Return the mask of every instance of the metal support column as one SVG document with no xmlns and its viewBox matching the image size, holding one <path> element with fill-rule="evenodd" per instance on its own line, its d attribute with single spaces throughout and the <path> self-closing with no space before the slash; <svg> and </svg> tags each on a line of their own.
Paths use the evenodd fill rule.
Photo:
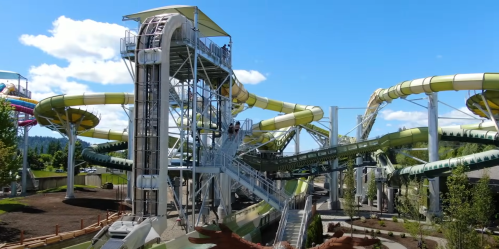
<svg viewBox="0 0 499 249">
<path fill-rule="evenodd" d="M 75 198 L 74 193 L 74 151 L 77 134 L 76 133 L 76 129 L 75 124 L 67 122 L 68 129 L 66 129 L 67 133 L 68 141 L 68 151 L 67 172 L 67 189 L 65 199 L 70 199 Z"/>
<path fill-rule="evenodd" d="M 376 184 L 377 194 L 377 211 L 382 211 L 383 200 L 383 192 L 382 188 L 383 186 L 383 182 L 378 180 L 377 180 Z"/>
<path fill-rule="evenodd" d="M 300 152 L 300 129 L 298 126 L 294 128 L 296 129 L 295 133 L 295 155 L 298 155 Z"/>
<path fill-rule="evenodd" d="M 199 34 L 198 25 L 198 8 L 194 6 L 194 57 L 192 73 L 193 73 L 193 87 L 192 91 L 194 104 L 192 105 L 192 109 L 191 113 L 192 117 L 191 130 L 193 139 L 192 152 L 192 187 L 191 191 L 192 197 L 192 215 L 191 219 L 192 223 L 191 229 L 188 231 L 193 231 L 195 224 L 196 220 L 195 216 L 196 190 L 196 177 L 197 147 L 198 140 L 197 131 L 197 89 L 198 53 L 198 38 Z"/>
<path fill-rule="evenodd" d="M 23 161 L 22 180 L 22 190 L 21 195 L 24 196 L 27 194 L 27 187 L 28 167 L 28 152 L 29 134 L 29 130 L 28 126 L 24 126 L 24 133 L 23 156 Z M 25 113 L 25 119 L 29 121 L 29 115 Z"/>
<path fill-rule="evenodd" d="M 429 93 L 428 96 L 428 144 L 429 162 L 439 161 L 438 149 L 439 145 L 438 136 L 438 93 Z M 439 176 L 429 180 L 430 200 L 429 209 L 431 214 L 438 215 L 440 212 L 440 199 L 439 180 Z"/>
<path fill-rule="evenodd" d="M 394 197 L 395 188 L 390 187 L 388 188 L 387 199 L 387 211 L 388 213 L 392 213 L 394 212 L 394 208 L 395 196 Z"/>
<path fill-rule="evenodd" d="M 357 172 L 356 177 L 356 195 L 357 197 L 361 197 L 364 195 L 363 190 L 362 178 L 363 174 L 364 167 L 357 167 L 356 172 Z M 361 142 L 362 140 L 361 135 L 362 137 L 362 115 L 358 115 L 357 118 L 357 127 L 356 138 L 357 142 Z M 363 159 L 361 154 L 358 154 L 356 158 L 356 165 L 359 165 L 363 164 Z"/>
<path fill-rule="evenodd" d="M 134 107 L 129 107 L 128 115 L 129 117 L 128 136 L 128 153 L 127 157 L 128 159 L 133 160 L 133 147 L 134 129 L 133 131 L 134 125 Z M 128 203 L 132 203 L 133 197 L 132 195 L 133 191 L 132 192 L 133 185 L 132 180 L 133 182 L 133 173 L 134 167 L 132 167 L 132 171 L 127 171 L 127 196 L 125 200 Z"/>
<path fill-rule="evenodd" d="M 338 107 L 333 105 L 330 109 L 330 129 L 329 142 L 330 148 L 337 146 L 338 142 Z M 338 178 L 337 173 L 338 172 L 334 171 L 330 173 L 330 185 L 329 183 L 330 192 L 329 190 L 330 197 L 328 201 L 328 209 L 335 209 L 339 208 L 338 193 Z M 338 157 L 331 162 L 333 170 L 338 168 Z"/>
</svg>

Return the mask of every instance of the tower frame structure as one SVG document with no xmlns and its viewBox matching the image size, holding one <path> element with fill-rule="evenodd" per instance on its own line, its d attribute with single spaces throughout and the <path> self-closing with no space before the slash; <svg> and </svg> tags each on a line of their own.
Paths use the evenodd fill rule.
<svg viewBox="0 0 499 249">
<path fill-rule="evenodd" d="M 134 167 L 133 214 L 143 216 L 160 216 L 166 214 L 169 203 L 175 203 L 182 220 L 193 227 L 199 223 L 202 215 L 196 215 L 196 208 L 191 208 L 190 213 L 185 210 L 189 202 L 201 205 L 199 213 L 206 214 L 206 201 L 211 194 L 212 211 L 215 206 L 215 199 L 229 199 L 215 197 L 222 195 L 218 190 L 221 171 L 219 167 L 207 167 L 220 153 L 223 133 L 232 121 L 232 88 L 233 73 L 231 68 L 232 42 L 229 35 L 209 18 L 198 18 L 207 16 L 196 7 L 187 6 L 182 8 L 165 7 L 126 16 L 123 20 L 133 20 L 139 22 L 139 30 L 136 34 L 129 30 L 121 42 L 121 54 L 135 82 L 134 143 Z M 182 179 L 191 178 L 191 184 L 186 184 L 190 195 L 186 199 L 181 187 L 177 193 L 168 190 L 169 186 L 161 185 L 158 180 L 167 177 L 169 183 L 171 175 L 179 175 Z M 223 49 L 207 37 L 220 36 L 229 37 L 229 48 Z M 173 192 L 174 202 L 167 202 L 167 192 Z M 223 85 L 229 85 L 229 94 L 223 94 Z"/>
<path fill-rule="evenodd" d="M 21 176 L 21 195 L 27 195 L 28 175 L 30 172 L 28 169 L 28 154 L 29 132 L 32 126 L 36 124 L 36 120 L 27 125 L 21 126 L 18 125 L 20 121 L 26 121 L 30 119 L 31 115 L 22 112 L 14 111 L 14 117 L 13 121 L 17 128 L 18 132 L 18 137 L 21 137 L 23 142 L 23 147 L 18 149 L 22 152 L 23 156 Z M 5 71 L 0 70 L 0 80 L 3 80 L 0 83 L 5 83 L 7 84 L 12 83 L 15 87 L 15 91 L 9 92 L 9 96 L 10 95 L 23 98 L 31 99 L 31 91 L 28 90 L 29 80 L 25 77 L 20 74 L 15 72 Z M 33 178 L 33 176 L 31 176 L 33 183 L 34 188 L 36 188 L 36 182 Z M 17 195 L 15 187 L 12 194 L 13 196 Z"/>
</svg>

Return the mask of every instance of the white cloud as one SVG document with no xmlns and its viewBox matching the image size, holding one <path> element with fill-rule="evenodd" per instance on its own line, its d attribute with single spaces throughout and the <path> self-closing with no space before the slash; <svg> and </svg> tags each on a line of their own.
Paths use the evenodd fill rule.
<svg viewBox="0 0 499 249">
<path fill-rule="evenodd" d="M 126 27 L 118 25 L 87 20 L 79 21 L 62 16 L 52 23 L 53 26 L 48 35 L 41 34 L 37 35 L 23 34 L 19 39 L 22 44 L 38 48 L 47 54 L 66 61 L 68 66 L 63 66 L 52 64 L 43 64 L 30 67 L 31 89 L 34 93 L 34 97 L 39 96 L 46 96 L 53 93 L 81 93 L 90 91 L 89 87 L 76 81 L 79 80 L 105 84 L 115 84 L 132 83 L 131 77 L 120 58 L 120 40 L 125 34 Z"/>
<path fill-rule="evenodd" d="M 421 111 L 396 111 L 387 109 L 380 112 L 380 116 L 385 120 L 403 122 L 399 124 L 399 127 L 404 127 L 408 128 L 417 127 L 424 127 L 428 125 L 428 116 L 427 112 Z M 467 118 L 471 118 L 471 117 L 463 113 L 467 113 L 473 117 L 477 117 L 469 111 L 466 107 L 462 107 L 458 109 L 461 111 L 453 110 L 447 113 L 443 113 L 438 116 L 440 117 Z M 471 124 L 479 122 L 479 120 L 450 119 L 445 119 L 439 118 L 439 126 L 461 125 L 464 124 Z"/>
<path fill-rule="evenodd" d="M 125 34 L 126 27 L 115 24 L 104 23 L 91 20 L 80 21 L 61 16 L 52 23 L 53 27 L 47 35 L 43 34 L 34 35 L 30 34 L 23 34 L 19 39 L 22 44 L 40 49 L 48 55 L 64 60 L 65 66 L 59 64 L 43 64 L 35 66 L 31 66 L 29 70 L 30 86 L 32 93 L 32 98 L 39 100 L 58 94 L 74 94 L 91 93 L 95 91 L 81 81 L 103 84 L 114 84 L 133 83 L 126 67 L 120 57 L 120 40 Z M 84 106 L 80 108 L 101 116 L 101 121 L 97 128 L 118 130 L 122 130 L 128 126 L 128 117 L 120 105 L 105 105 L 103 106 Z"/>
<path fill-rule="evenodd" d="M 259 72 L 255 70 L 234 70 L 234 72 L 239 81 L 244 84 L 257 84 L 261 82 L 266 80 L 266 77 L 262 74 Z"/>
<path fill-rule="evenodd" d="M 436 58 L 439 59 L 443 58 L 443 56 L 441 55 L 437 55 Z"/>
<path fill-rule="evenodd" d="M 48 34 L 24 34 L 18 39 L 22 44 L 40 49 L 48 55 L 63 60 L 54 64 L 43 64 L 31 66 L 29 70 L 30 88 L 33 99 L 39 100 L 59 94 L 77 94 L 99 92 L 98 85 L 88 85 L 87 82 L 102 84 L 114 84 L 133 83 L 126 67 L 120 57 L 120 40 L 125 34 L 126 27 L 115 24 L 104 23 L 91 20 L 80 21 L 61 16 L 56 20 Z M 120 105 L 104 105 L 102 106 L 85 106 L 77 107 L 101 116 L 100 123 L 97 128 L 103 129 L 122 130 L 128 126 L 128 116 Z M 244 84 L 256 84 L 267 79 L 259 71 L 234 70 L 238 77 Z M 175 119 L 169 116 L 169 127 L 175 126 Z M 169 129 L 173 133 L 178 133 L 179 129 Z M 129 85 L 128 91 L 132 91 L 132 85 Z"/>
<path fill-rule="evenodd" d="M 391 127 L 393 125 L 391 123 L 387 123 L 386 126 Z"/>
<path fill-rule="evenodd" d="M 25 34 L 20 37 L 20 41 L 25 45 L 37 47 L 48 54 L 61 59 L 70 60 L 79 60 L 83 58 L 87 59 L 104 60 L 117 59 L 119 52 L 119 41 L 125 34 L 126 28 L 121 25 L 98 22 L 91 20 L 76 21 L 61 15 L 57 20 L 52 23 L 53 29 L 49 30 L 50 36 L 42 35 L 29 35 Z"/>
</svg>

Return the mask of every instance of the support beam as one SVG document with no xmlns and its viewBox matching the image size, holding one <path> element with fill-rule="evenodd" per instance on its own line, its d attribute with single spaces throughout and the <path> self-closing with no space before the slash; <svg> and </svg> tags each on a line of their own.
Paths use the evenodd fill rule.
<svg viewBox="0 0 499 249">
<path fill-rule="evenodd" d="M 395 197 L 394 195 L 395 189 L 390 187 L 388 189 L 387 199 L 388 197 L 387 204 L 387 209 L 388 213 L 393 213 L 394 211 L 394 205 Z"/>
<path fill-rule="evenodd" d="M 301 130 L 299 126 L 296 126 L 295 129 L 295 155 L 298 155 L 300 152 L 300 130 Z"/>
<path fill-rule="evenodd" d="M 382 190 L 383 182 L 379 181 L 376 182 L 377 194 L 377 211 L 382 211 L 382 204 L 383 192 Z"/>
<path fill-rule="evenodd" d="M 438 134 L 438 93 L 429 93 L 428 96 L 428 144 L 429 162 L 434 162 L 439 160 L 439 156 L 438 151 L 439 147 Z M 439 180 L 439 176 L 429 180 L 430 196 L 430 200 L 429 209 L 431 214 L 436 215 L 440 215 L 440 197 Z"/>
<path fill-rule="evenodd" d="M 134 133 L 133 128 L 134 130 L 134 107 L 129 107 L 128 115 L 129 119 L 128 132 L 128 153 L 127 158 L 131 160 L 133 160 L 133 154 L 134 148 L 133 149 L 134 142 L 133 144 Z M 132 167 L 132 172 L 128 171 L 127 174 L 127 196 L 125 200 L 128 203 L 132 203 L 133 197 L 132 195 L 133 191 L 132 192 L 133 185 L 132 180 L 133 182 L 133 173 L 134 167 Z"/>
<path fill-rule="evenodd" d="M 191 220 L 192 224 L 189 231 L 194 231 L 196 220 L 195 214 L 196 192 L 196 179 L 197 147 L 198 141 L 196 141 L 197 135 L 197 104 L 192 104 L 192 126 L 191 130 L 193 139 L 192 152 L 192 187 L 191 191 L 192 197 L 192 214 Z M 198 69 L 198 42 L 195 42 L 194 48 L 193 71 L 192 69 L 193 79 L 193 91 L 192 89 L 193 96 L 193 100 L 197 102 L 197 93 L 198 75 L 197 77 Z M 198 25 L 198 11 L 197 7 L 194 7 L 194 41 L 198 41 L 199 34 Z"/>
<path fill-rule="evenodd" d="M 22 189 L 21 196 L 25 196 L 27 193 L 27 188 L 28 168 L 28 152 L 29 134 L 29 130 L 28 126 L 24 126 L 24 133 L 23 156 L 23 161 L 22 180 Z M 30 115 L 26 114 L 25 115 L 26 120 L 28 120 Z"/>
<path fill-rule="evenodd" d="M 330 148 L 338 146 L 338 107 L 333 105 L 330 109 L 330 129 L 329 144 Z M 336 171 L 335 171 L 330 174 L 329 195 L 328 208 L 332 210 L 339 208 L 338 193 L 338 175 Z M 338 168 L 338 157 L 331 162 L 333 170 Z"/>
<path fill-rule="evenodd" d="M 75 124 L 67 122 L 68 130 L 67 128 L 68 146 L 68 151 L 67 172 L 67 189 L 65 199 L 70 199 L 75 198 L 74 191 L 74 153 L 76 138 L 77 137 Z"/>
<path fill-rule="evenodd" d="M 356 178 L 356 197 L 360 197 L 364 196 L 363 185 L 362 179 L 364 167 L 358 167 L 356 173 L 357 171 Z M 362 115 L 358 115 L 357 118 L 357 124 L 356 141 L 361 143 L 362 139 L 362 122 L 363 118 Z M 363 164 L 363 159 L 361 154 L 358 154 L 356 158 L 356 165 L 360 165 Z"/>
</svg>

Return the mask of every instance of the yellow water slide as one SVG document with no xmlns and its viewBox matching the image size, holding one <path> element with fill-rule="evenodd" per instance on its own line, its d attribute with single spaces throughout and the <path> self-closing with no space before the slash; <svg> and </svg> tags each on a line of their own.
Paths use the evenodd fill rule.
<svg viewBox="0 0 499 249">
<path fill-rule="evenodd" d="M 390 102 L 395 99 L 399 98 L 403 98 L 409 95 L 425 93 L 431 93 L 443 91 L 479 91 L 479 95 L 478 93 L 467 99 L 466 106 L 470 111 L 479 116 L 489 118 L 487 104 L 494 116 L 499 114 L 499 95 L 497 91 L 499 90 L 499 73 L 472 73 L 470 74 L 459 74 L 440 76 L 434 76 L 412 80 L 402 82 L 389 88 L 383 89 L 377 89 L 372 95 L 368 103 L 367 115 L 372 114 L 384 102 Z M 364 123 L 363 139 L 367 138 L 374 122 L 375 115 L 372 121 Z M 481 97 L 482 92 L 486 101 Z"/>
<path fill-rule="evenodd" d="M 232 88 L 232 96 L 235 102 L 241 104 L 245 103 L 250 107 L 258 107 L 263 109 L 275 111 L 284 114 L 271 119 L 265 120 L 253 125 L 253 137 L 246 137 L 244 141 L 256 144 L 261 143 L 266 143 L 275 137 L 275 134 L 267 131 L 275 131 L 280 129 L 299 125 L 308 124 L 312 122 L 321 120 L 324 115 L 323 109 L 318 106 L 313 106 L 303 105 L 280 101 L 269 99 L 265 97 L 261 97 L 249 92 L 245 89 L 243 84 L 238 81 L 236 77 L 234 77 Z M 222 94 L 229 97 L 230 83 L 225 83 L 222 88 Z"/>
</svg>

